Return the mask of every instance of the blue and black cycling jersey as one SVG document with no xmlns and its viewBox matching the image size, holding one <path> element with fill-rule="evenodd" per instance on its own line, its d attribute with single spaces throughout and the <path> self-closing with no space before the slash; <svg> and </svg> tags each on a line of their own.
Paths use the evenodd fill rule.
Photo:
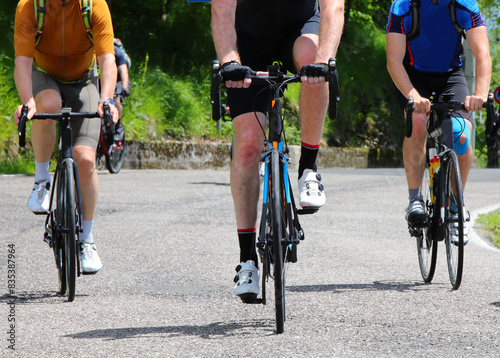
<svg viewBox="0 0 500 358">
<path fill-rule="evenodd" d="M 117 67 L 121 65 L 127 64 L 126 58 L 119 46 L 115 45 L 114 47 L 115 55 L 115 59 L 116 65 Z M 121 81 L 121 77 L 119 72 L 118 71 L 117 81 Z"/>
<path fill-rule="evenodd" d="M 278 39 L 288 35 L 289 28 L 298 24 L 302 24 L 314 15 L 318 10 L 317 0 L 238 0 L 236 12 L 236 28 L 237 32 L 246 34 L 256 38 L 271 39 Z"/>
<path fill-rule="evenodd" d="M 404 60 L 405 66 L 418 71 L 432 73 L 445 73 L 456 69 L 462 66 L 461 55 L 463 51 L 461 35 L 456 29 L 453 23 L 449 6 L 451 0 L 438 0 L 436 6 L 429 0 L 420 0 L 420 16 L 419 35 L 413 40 L 407 40 L 407 49 Z M 410 0 L 395 0 L 392 4 L 387 25 L 387 33 L 393 32 L 407 35 L 412 27 L 412 8 Z M 476 0 L 455 0 L 456 21 L 458 26 L 466 31 L 474 27 L 485 26 Z"/>
</svg>

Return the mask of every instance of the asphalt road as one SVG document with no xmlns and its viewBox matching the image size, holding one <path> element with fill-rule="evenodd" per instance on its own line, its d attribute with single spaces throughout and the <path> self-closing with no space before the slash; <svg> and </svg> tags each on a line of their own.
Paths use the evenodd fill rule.
<svg viewBox="0 0 500 358">
<path fill-rule="evenodd" d="M 232 281 L 239 258 L 228 172 L 213 170 L 122 171 L 117 175 L 100 172 L 101 191 L 94 234 L 105 268 L 95 276 L 77 278 L 77 297 L 71 304 L 57 294 L 57 278 L 51 250 L 43 241 L 43 218 L 32 215 L 26 205 L 33 179 L 29 176 L 0 176 L 0 273 L 1 305 L 0 356 L 39 357 L 412 357 L 500 357 L 500 251 L 474 233 L 465 251 L 465 270 L 461 289 L 451 291 L 442 243 L 439 248 L 437 273 L 432 284 L 423 284 L 419 273 L 415 240 L 410 238 L 403 216 L 408 201 L 403 169 L 321 170 L 328 203 L 317 214 L 301 217 L 306 239 L 299 247 L 299 262 L 290 266 L 287 275 L 287 318 L 284 334 L 275 335 L 273 299 L 267 306 L 242 304 L 232 293 Z M 474 220 L 477 214 L 500 207 L 500 170 L 472 170 L 466 193 L 466 202 Z M 14 245 L 14 296 L 9 296 L 8 245 Z"/>
</svg>

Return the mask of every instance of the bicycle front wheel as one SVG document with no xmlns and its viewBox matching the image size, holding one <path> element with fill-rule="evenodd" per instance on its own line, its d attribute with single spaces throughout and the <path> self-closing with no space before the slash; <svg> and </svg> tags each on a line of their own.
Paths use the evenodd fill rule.
<svg viewBox="0 0 500 358">
<path fill-rule="evenodd" d="M 282 243 L 286 235 L 286 213 L 284 199 L 284 190 L 281 166 L 280 161 L 280 156 L 278 151 L 273 151 L 271 155 L 271 208 L 272 232 L 274 264 L 275 308 L 276 306 L 276 323 L 277 333 L 281 333 L 284 331 L 285 313 L 285 282 L 284 247 Z"/>
<path fill-rule="evenodd" d="M 444 178 L 445 182 L 444 201 L 442 204 L 445 208 L 446 231 L 445 240 L 447 255 L 448 270 L 450 279 L 453 289 L 458 289 L 462 281 L 464 246 L 464 216 L 463 193 L 457 154 L 453 151 L 449 151 L 445 158 L 445 167 Z"/>
<path fill-rule="evenodd" d="M 109 153 L 105 154 L 106 162 L 106 166 L 109 172 L 113 174 L 117 173 L 120 171 L 123 164 L 126 144 L 125 139 L 125 133 L 124 128 L 122 128 L 123 132 L 123 139 L 119 141 L 115 141 L 110 147 Z"/>
<path fill-rule="evenodd" d="M 76 245 L 78 236 L 76 223 L 77 207 L 75 197 L 75 183 L 73 161 L 67 160 L 61 165 L 61 183 L 62 205 L 59 211 L 61 215 L 62 235 L 62 265 L 63 275 L 66 279 L 68 301 L 73 301 L 75 297 L 76 275 Z"/>
<path fill-rule="evenodd" d="M 434 206 L 432 202 L 432 197 L 429 170 L 429 161 L 427 161 L 422 187 L 423 200 L 426 206 L 427 221 L 427 225 L 421 229 L 421 234 L 417 236 L 417 248 L 420 271 L 424 282 L 428 283 L 431 282 L 434 276 L 436 265 L 438 243 L 433 236 L 433 228 L 432 219 Z"/>
</svg>

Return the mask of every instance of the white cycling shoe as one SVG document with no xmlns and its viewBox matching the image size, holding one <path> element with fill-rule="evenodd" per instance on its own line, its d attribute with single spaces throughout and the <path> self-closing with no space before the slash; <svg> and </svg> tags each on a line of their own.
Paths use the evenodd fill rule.
<svg viewBox="0 0 500 358">
<path fill-rule="evenodd" d="M 324 192 L 324 188 L 321 182 L 321 175 L 317 173 L 310 169 L 305 169 L 302 175 L 298 181 L 298 185 L 300 194 L 299 199 L 299 203 L 302 208 L 318 209 L 324 205 L 326 201 L 326 197 Z"/>
<path fill-rule="evenodd" d="M 94 274 L 98 272 L 102 268 L 102 264 L 99 255 L 98 256 L 96 245 L 93 243 L 80 242 L 80 250 L 79 255 L 80 259 L 81 267 L 83 274 Z"/>
<path fill-rule="evenodd" d="M 245 302 L 251 302 L 255 300 L 260 291 L 259 288 L 259 272 L 253 260 L 249 260 L 241 263 L 236 267 L 237 274 L 234 279 L 235 284 L 233 288 L 234 294 L 241 298 Z"/>
<path fill-rule="evenodd" d="M 45 180 L 34 183 L 32 192 L 30 197 L 28 201 L 28 206 L 31 211 L 36 214 L 45 214 L 49 210 L 50 200 L 50 182 Z"/>
</svg>

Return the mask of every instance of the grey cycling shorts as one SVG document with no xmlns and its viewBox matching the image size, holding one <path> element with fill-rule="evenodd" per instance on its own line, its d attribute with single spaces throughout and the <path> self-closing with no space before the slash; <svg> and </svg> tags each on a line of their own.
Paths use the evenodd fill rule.
<svg viewBox="0 0 500 358">
<path fill-rule="evenodd" d="M 97 111 L 99 97 L 97 72 L 95 69 L 91 70 L 87 76 L 81 80 L 71 83 L 63 83 L 57 80 L 52 76 L 39 70 L 33 65 L 32 79 L 33 93 L 35 97 L 44 90 L 51 89 L 56 91 L 62 99 L 63 107 L 70 107 L 73 112 L 93 112 Z M 96 150 L 100 134 L 101 122 L 100 118 L 87 118 L 76 120 L 71 122 L 73 146 L 82 145 L 88 146 Z"/>
</svg>

